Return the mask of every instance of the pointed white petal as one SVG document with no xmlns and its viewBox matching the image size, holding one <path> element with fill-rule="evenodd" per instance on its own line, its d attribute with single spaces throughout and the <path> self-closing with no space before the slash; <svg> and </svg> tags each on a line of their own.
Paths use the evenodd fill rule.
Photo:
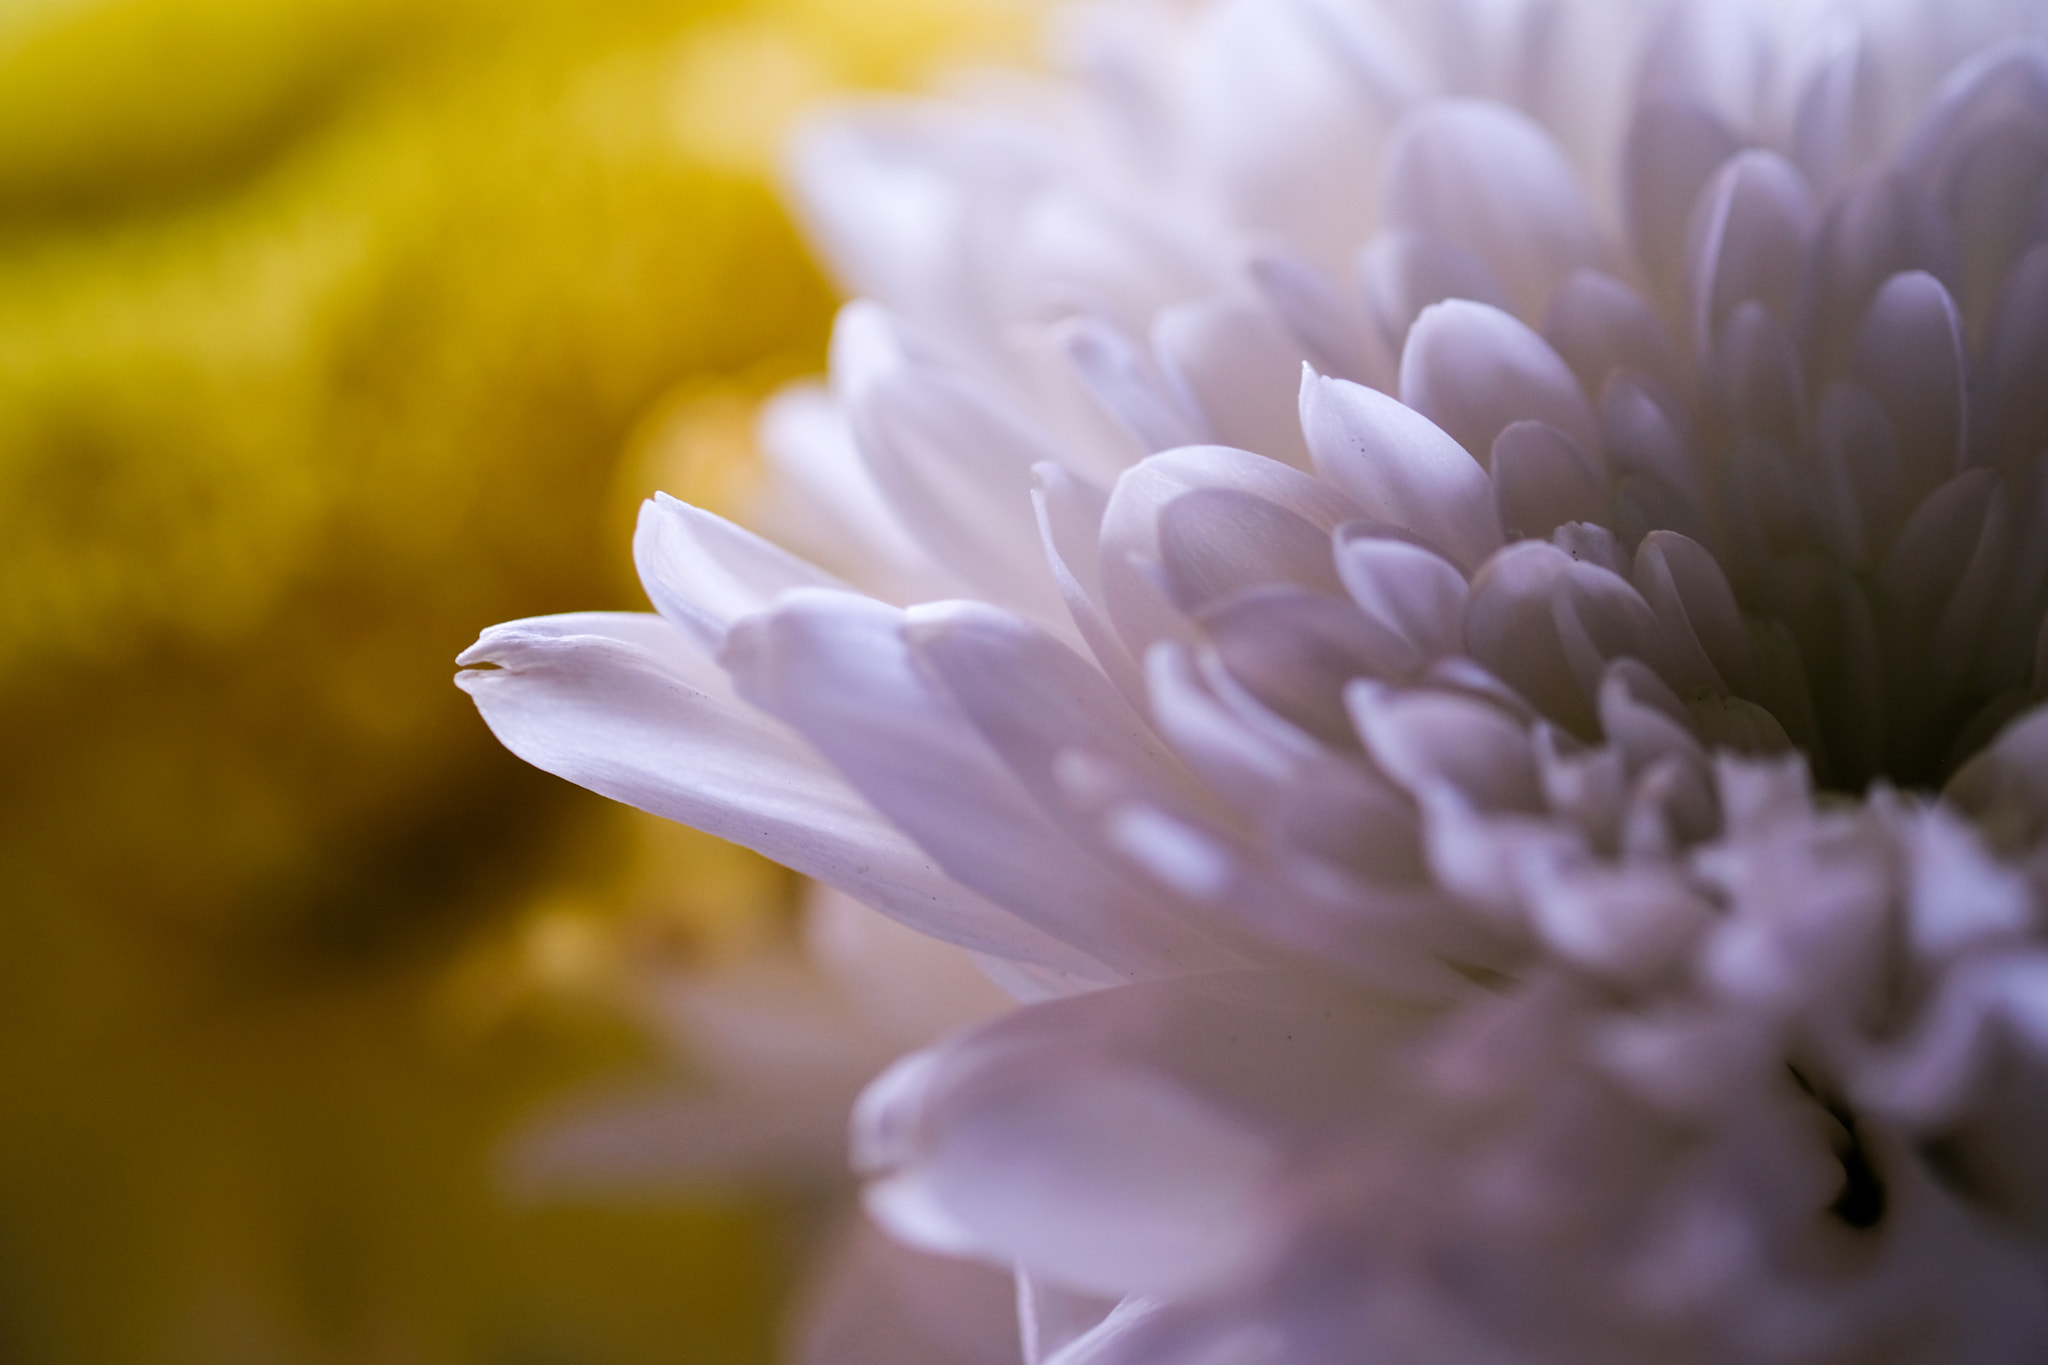
<svg viewBox="0 0 2048 1365">
<path fill-rule="evenodd" d="M 659 612 L 704 655 L 716 653 L 732 621 L 766 608 L 784 591 L 801 587 L 846 589 L 838 579 L 760 537 L 706 511 L 658 493 L 641 507 L 634 543 L 634 559 L 644 587 Z"/>
<path fill-rule="evenodd" d="M 1466 578 L 1453 564 L 1428 550 L 1408 542 L 1372 534 L 1363 527 L 1340 529 L 1336 551 L 1337 569 L 1348 593 L 1368 619 L 1407 642 L 1424 664 L 1463 651 L 1463 619 L 1468 589 Z"/>
<path fill-rule="evenodd" d="M 904 636 L 915 664 L 929 677 L 940 682 L 960 710 L 1040 805 L 1058 813 L 1066 804 L 1057 772 L 1061 759 L 1073 752 L 1113 766 L 1139 789 L 1204 804 L 1207 797 L 1097 668 L 1059 641 L 1020 618 L 980 603 L 952 602 L 911 609 L 905 618 Z"/>
<path fill-rule="evenodd" d="M 1108 497 L 1090 482 L 1054 464 L 1042 464 L 1033 470 L 1038 483 L 1032 495 L 1047 561 L 1079 635 L 1112 682 L 1134 709 L 1144 709 L 1144 684 L 1137 664 L 1104 611 L 1099 559 L 1100 530 Z"/>
<path fill-rule="evenodd" d="M 797 735 L 735 698 L 724 674 L 658 616 L 587 614 L 537 619 L 495 627 L 460 657 L 469 670 L 458 676 L 501 742 L 532 764 L 620 801 L 745 845 L 938 937 L 979 949 L 1049 962 L 1074 963 L 1072 953 L 945 877 L 926 856 L 849 787 Z"/>
<path fill-rule="evenodd" d="M 1323 374 L 1384 386 L 1392 382 L 1393 357 L 1355 298 L 1349 297 L 1334 279 L 1310 263 L 1274 247 L 1253 253 L 1246 270 L 1261 296 L 1304 351 L 1310 364 Z"/>
<path fill-rule="evenodd" d="M 1289 585 L 1334 594 L 1340 590 L 1328 531 L 1289 510 L 1252 493 L 1226 488 L 1203 488 L 1184 493 L 1162 507 L 1158 520 L 1159 553 L 1167 587 L 1177 607 L 1192 615 L 1239 592 L 1270 586 Z"/>
<path fill-rule="evenodd" d="M 1536 332 L 1507 313 L 1475 302 L 1453 300 L 1427 308 L 1410 331 L 1401 362 L 1401 401 L 1436 423 L 1481 461 L 1502 429 L 1519 419 L 1541 420 L 1565 433 L 1591 454 L 1599 454 L 1599 432 L 1590 404 L 1567 364 Z"/>
<path fill-rule="evenodd" d="M 1607 252 L 1585 194 L 1569 161 L 1547 132 L 1527 115 L 1501 104 L 1470 100 L 1440 100 L 1423 105 L 1402 123 L 1391 140 L 1384 194 L 1385 216 L 1391 226 L 1452 243 L 1488 264 L 1523 318 L 1539 318 L 1554 289 L 1576 268 L 1604 266 Z"/>
<path fill-rule="evenodd" d="M 1733 591 L 1712 554 L 1688 538 L 1667 530 L 1647 535 L 1636 552 L 1632 580 L 1658 620 L 1675 684 L 1688 690 L 1701 686 L 1751 697 L 1755 684 L 1750 642 Z"/>
<path fill-rule="evenodd" d="M 1373 519 L 1411 532 L 1441 549 L 1463 569 L 1476 568 L 1502 541 L 1490 480 L 1478 462 L 1463 447 L 1423 415 L 1377 390 L 1304 372 L 1300 398 L 1302 427 L 1319 474 L 1357 500 Z"/>
<path fill-rule="evenodd" d="M 1319 594 L 1283 587 L 1242 594 L 1204 614 L 1204 626 L 1224 667 L 1264 706 L 1327 745 L 1348 749 L 1353 738 L 1342 700 L 1345 683 L 1357 677 L 1408 678 L 1419 672 L 1424 662 L 1405 640 L 1377 626 L 1347 602 Z"/>
<path fill-rule="evenodd" d="M 1586 393 L 1599 395 L 1614 370 L 1632 370 L 1646 375 L 1675 396 L 1687 393 L 1689 377 L 1677 346 L 1649 305 L 1623 282 L 1598 271 L 1580 270 L 1568 278 L 1552 300 L 1544 318 L 1543 334 L 1572 370 Z"/>
<path fill-rule="evenodd" d="M 1056 455 L 1042 433 L 972 378 L 921 358 L 892 318 L 874 305 L 855 303 L 842 310 L 834 335 L 833 380 L 859 449 L 875 481 L 904 527 L 930 554 L 991 597 L 1053 620 L 1060 614 L 1055 590 L 1045 569 L 1031 504 L 1032 468 Z"/>
</svg>

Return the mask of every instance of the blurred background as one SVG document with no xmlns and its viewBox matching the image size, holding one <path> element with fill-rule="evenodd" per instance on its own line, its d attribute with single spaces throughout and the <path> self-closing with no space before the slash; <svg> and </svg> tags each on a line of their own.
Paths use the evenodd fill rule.
<svg viewBox="0 0 2048 1365">
<path fill-rule="evenodd" d="M 502 1145 L 549 1097 L 659 1059 L 618 998 L 629 963 L 709 964 L 785 932 L 794 888 L 781 871 L 688 832 L 647 821 L 524 767 L 499 749 L 451 682 L 452 658 L 487 623 L 550 611 L 642 605 L 627 553 L 633 508 L 655 486 L 722 508 L 744 498 L 753 404 L 778 381 L 820 368 L 833 299 L 775 202 L 773 150 L 793 110 L 836 88 L 920 84 L 933 64 L 1017 50 L 1017 8 L 937 0 L 0 0 L 0 1362 L 764 1363 L 795 1262 L 775 1200 L 745 1190 L 583 1206 L 507 1198 Z"/>
</svg>

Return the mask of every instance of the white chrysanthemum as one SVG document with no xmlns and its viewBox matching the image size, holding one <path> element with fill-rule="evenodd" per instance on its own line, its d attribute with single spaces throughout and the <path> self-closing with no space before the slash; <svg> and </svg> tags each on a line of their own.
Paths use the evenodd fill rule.
<svg viewBox="0 0 2048 1365">
<path fill-rule="evenodd" d="M 867 1092 L 855 1128 L 872 1213 L 910 1242 L 1017 1267 L 1033 1365 L 2034 1362 L 2048 1357 L 2048 305 L 2048 57 L 2041 5 L 1460 3 L 1230 0 L 1196 10 L 1120 6 L 1072 26 L 1073 83 L 843 114 L 801 147 L 802 197 L 828 255 L 856 293 L 834 340 L 832 388 L 778 399 L 765 430 L 787 484 L 773 522 L 881 597 L 697 510 L 657 499 L 635 546 L 658 616 L 547 617 L 487 632 L 463 681 L 515 751 L 599 791 L 746 843 L 980 957 L 1030 1007 L 901 1062 Z"/>
</svg>

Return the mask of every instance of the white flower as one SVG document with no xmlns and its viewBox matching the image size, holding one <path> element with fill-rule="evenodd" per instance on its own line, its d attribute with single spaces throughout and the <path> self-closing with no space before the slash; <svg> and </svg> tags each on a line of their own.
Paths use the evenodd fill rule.
<svg viewBox="0 0 2048 1365">
<path fill-rule="evenodd" d="M 2048 56 L 2041 5 L 1459 3 L 1229 0 L 1191 11 L 1123 5 L 1071 27 L 1072 82 L 991 89 L 978 104 L 875 106 L 822 124 L 798 155 L 804 208 L 856 302 L 835 334 L 832 388 L 779 399 L 765 433 L 788 483 L 769 520 L 890 600 L 868 596 L 774 544 L 675 502 L 649 504 L 635 549 L 657 616 L 548 617 L 487 631 L 462 678 L 503 740 L 543 768 L 762 850 L 924 931 L 970 948 L 1029 1007 L 897 1063 L 862 1099 L 855 1134 L 872 1214 L 915 1245 L 1016 1267 L 1032 1365 L 1638 1362 L 2034 1362 L 2048 1357 L 2048 206 Z"/>
</svg>

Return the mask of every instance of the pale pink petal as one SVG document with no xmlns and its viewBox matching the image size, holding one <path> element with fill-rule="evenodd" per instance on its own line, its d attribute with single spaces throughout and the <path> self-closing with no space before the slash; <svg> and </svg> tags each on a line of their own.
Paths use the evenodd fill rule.
<svg viewBox="0 0 2048 1365">
<path fill-rule="evenodd" d="M 733 630 L 722 658 L 742 697 L 804 734 L 855 788 L 959 881 L 1101 963 L 1131 974 L 1179 971 L 1230 960 L 1189 926 L 1175 933 L 1137 885 L 1079 847 L 1028 793 L 952 700 L 918 674 L 903 636 L 904 614 L 871 600 L 830 593 L 792 593 L 775 611 L 749 619 Z"/>
<path fill-rule="evenodd" d="M 1264 710 L 1224 673 L 1220 665 L 1208 670 L 1199 669 L 1185 646 L 1163 642 L 1148 654 L 1147 670 L 1155 722 L 1179 755 L 1215 793 L 1246 819 L 1265 811 L 1302 769 L 1326 758 L 1325 752 L 1307 735 Z"/>
<path fill-rule="evenodd" d="M 1732 156 L 1701 191 L 1687 237 L 1688 290 L 1695 353 L 1710 355 L 1722 323 L 1740 304 L 1754 299 L 1782 323 L 1794 319 L 1807 244 L 1817 218 L 1811 192 L 1797 168 L 1776 153 L 1753 149 Z"/>
<path fill-rule="evenodd" d="M 2048 365 L 2048 242 L 2033 247 L 2016 263 L 2003 285 L 1985 339 L 1984 371 L 1994 428 L 1985 442 L 1987 450 L 2006 458 L 2028 456 L 2048 446 L 2048 399 L 2037 379 Z"/>
<path fill-rule="evenodd" d="M 1427 549 L 1401 540 L 1375 535 L 1363 526 L 1340 528 L 1336 551 L 1336 566 L 1347 591 L 1366 618 L 1407 643 L 1421 661 L 1430 662 L 1463 650 L 1463 618 L 1468 589 L 1465 577 L 1453 564 Z"/>
<path fill-rule="evenodd" d="M 967 946 L 1052 963 L 1079 964 L 1078 956 L 950 880 L 890 822 L 846 785 L 799 736 L 735 698 L 724 674 L 660 617 L 587 613 L 496 626 L 460 657 L 468 669 L 459 678 L 502 743 L 533 764 L 610 797 L 745 845 L 932 934 Z"/>
<path fill-rule="evenodd" d="M 791 1365 L 1017 1365 L 1020 1350 L 1012 1276 L 1002 1270 L 914 1251 L 855 1215 L 828 1241 L 822 1260 L 803 1287 L 788 1325 Z"/>
<path fill-rule="evenodd" d="M 862 456 L 898 519 L 930 554 L 992 596 L 1033 609 L 1049 618 L 1058 611 L 1056 595 L 1044 567 L 1031 501 L 1033 465 L 1054 460 L 1056 452 L 1021 418 L 968 378 L 918 358 L 899 335 L 894 323 L 872 305 L 852 304 L 842 311 L 835 333 L 835 384 Z"/>
<path fill-rule="evenodd" d="M 1162 312 L 1154 321 L 1151 339 L 1161 367 L 1206 425 L 1205 435 L 1172 444 L 1190 444 L 1199 439 L 1254 451 L 1298 468 L 1309 468 L 1292 391 L 1304 354 L 1265 310 L 1239 299 L 1225 296 L 1182 303 Z"/>
<path fill-rule="evenodd" d="M 1076 317 L 1056 328 L 1059 343 L 1092 396 L 1129 434 L 1141 452 L 1147 453 L 1215 439 L 1202 415 L 1182 403 L 1138 347 L 1114 325 L 1098 318 Z"/>
<path fill-rule="evenodd" d="M 1605 520 L 1610 502 L 1607 486 L 1591 456 L 1571 437 L 1546 423 L 1529 419 L 1509 424 L 1494 441 L 1490 458 L 1491 475 L 1502 524 L 1511 538 L 1547 538 L 1555 528 L 1572 521 L 1595 522 Z"/>
<path fill-rule="evenodd" d="M 1636 552 L 1632 580 L 1658 620 L 1673 681 L 1683 688 L 1706 688 L 1749 695 L 1755 687 L 1749 637 L 1731 587 L 1713 556 L 1695 541 L 1668 530 L 1647 535 Z"/>
<path fill-rule="evenodd" d="M 1635 659 L 1655 670 L 1666 667 L 1659 623 L 1642 597 L 1620 574 L 1589 563 L 1572 562 L 1559 573 L 1552 588 L 1551 617 L 1565 659 L 1583 694 L 1596 695 L 1610 660 Z"/>
<path fill-rule="evenodd" d="M 1304 372 L 1300 398 L 1302 425 L 1318 473 L 1356 500 L 1373 519 L 1411 532 L 1439 547 L 1462 568 L 1473 569 L 1502 542 L 1490 479 L 1469 452 L 1423 415 L 1376 390 Z"/>
<path fill-rule="evenodd" d="M 1258 495 L 1227 488 L 1201 488 L 1182 494 L 1160 509 L 1157 528 L 1161 566 L 1174 603 L 1190 615 L 1247 589 L 1285 584 L 1336 595 L 1341 589 L 1333 561 L 1330 533 L 1312 522 Z"/>
<path fill-rule="evenodd" d="M 1675 343 L 1651 307 L 1622 281 L 1601 272 L 1582 270 L 1574 272 L 1556 292 L 1544 317 L 1542 333 L 1575 374 L 1586 394 L 1600 394 L 1612 372 L 1629 369 L 1646 375 L 1675 396 L 1686 393 L 1689 377 Z"/>
<path fill-rule="evenodd" d="M 1842 24 L 1827 35 L 1828 49 L 1804 78 L 1796 100 L 1792 140 L 1795 159 L 1816 189 L 1826 195 L 1879 156 L 1891 121 L 1878 62 L 1864 39 L 1851 24 Z"/>
<path fill-rule="evenodd" d="M 1270 1252 L 1278 1234 L 1269 1191 L 1278 1174 L 1277 1153 L 1256 1135 L 1159 1075 L 1126 1062 L 1038 1054 L 959 1076 L 919 1058 L 884 1075 L 863 1098 L 856 1120 L 856 1159 L 874 1178 L 865 1195 L 869 1212 L 897 1235 L 953 1254 L 966 1249 L 1070 1288 L 1103 1295 L 1195 1292 L 1242 1275 Z M 951 1225 L 941 1240 L 929 1237 L 929 1216 L 906 1212 L 908 1206 L 937 1206 Z"/>
<path fill-rule="evenodd" d="M 1542 805 L 1529 740 L 1522 726 L 1492 706 L 1449 693 L 1425 691 L 1405 693 L 1370 682 L 1356 682 L 1345 693 L 1357 729 L 1378 765 L 1417 797 L 1444 783 L 1484 810 L 1536 810 Z"/>
<path fill-rule="evenodd" d="M 2029 846 L 2048 830 L 2048 708 L 2036 706 L 2005 727 L 1991 744 L 1956 772 L 1945 789 L 1946 796 L 1978 820 L 1993 847 L 2016 848 Z"/>
<path fill-rule="evenodd" d="M 1147 582 L 1147 574 L 1161 574 L 1165 551 L 1162 526 L 1165 510 L 1185 493 L 1212 490 L 1251 496 L 1308 523 L 1325 535 L 1358 511 L 1343 493 L 1310 475 L 1249 452 L 1212 446 L 1186 448 L 1154 455 L 1127 471 L 1114 488 L 1102 521 L 1100 565 L 1104 607 L 1135 655 L 1140 655 L 1155 640 L 1177 633 L 1159 609 L 1172 596 L 1163 578 Z"/>
<path fill-rule="evenodd" d="M 1032 495 L 1046 558 L 1078 633 L 1107 675 L 1132 707 L 1143 709 L 1144 688 L 1138 665 L 1104 612 L 1099 559 L 1100 528 L 1108 497 L 1091 483 L 1054 464 L 1042 464 L 1034 470 L 1038 483 Z"/>
<path fill-rule="evenodd" d="M 1386 118 L 1371 93 L 1363 90 L 1306 7 L 1275 7 L 1256 0 L 1224 0 L 1197 13 L 1188 73 L 1192 106 L 1186 149 L 1197 160 L 1204 183 L 1244 237 L 1280 236 L 1326 267 L 1342 259 L 1369 225 Z"/>
<path fill-rule="evenodd" d="M 1246 270 L 1254 286 L 1319 372 L 1363 383 L 1382 385 L 1392 383 L 1393 357 L 1358 302 L 1348 296 L 1333 278 L 1309 262 L 1275 247 L 1253 253 Z"/>
<path fill-rule="evenodd" d="M 1204 613 L 1203 626 L 1223 664 L 1261 704 L 1329 746 L 1348 747 L 1352 736 L 1342 699 L 1345 684 L 1356 677 L 1406 678 L 1418 673 L 1423 661 L 1401 637 L 1389 633 L 1358 613 L 1348 602 L 1283 586 L 1242 594 Z"/>
<path fill-rule="evenodd" d="M 1507 294 L 1483 261 L 1451 242 L 1406 231 L 1382 231 L 1360 251 L 1356 268 L 1361 294 L 1381 348 L 1394 357 L 1387 369 L 1397 371 L 1399 353 L 1416 318 L 1430 305 L 1450 299 L 1465 299 L 1503 308 L 1509 305 Z M 1397 376 L 1391 372 L 1372 386 L 1392 390 Z"/>
<path fill-rule="evenodd" d="M 928 677 L 936 680 L 1018 780 L 1045 808 L 1057 811 L 1064 803 L 1056 771 L 1063 756 L 1074 751 L 1114 766 L 1133 784 L 1149 791 L 1175 794 L 1199 807 L 1207 804 L 1206 795 L 1099 671 L 1064 644 L 1020 618 L 979 603 L 955 602 L 910 609 L 903 630 L 913 663 Z"/>
<path fill-rule="evenodd" d="M 1511 315 L 1478 303 L 1453 300 L 1427 308 L 1410 331 L 1401 362 L 1401 401 L 1441 427 L 1478 459 L 1483 459 L 1501 430 L 1517 420 L 1539 419 L 1564 432 L 1596 457 L 1601 443 L 1593 411 L 1571 370 L 1539 335 Z"/>
<path fill-rule="evenodd" d="M 703 654 L 715 654 L 733 620 L 767 608 L 784 591 L 801 587 L 846 589 L 839 580 L 768 541 L 717 516 L 659 493 L 641 507 L 634 543 L 634 557 L 643 585 L 658 611 Z"/>
<path fill-rule="evenodd" d="M 1956 239 L 1955 293 L 1966 318 L 1982 319 L 2016 258 L 2034 243 L 2026 219 L 2048 189 L 2048 57 L 2036 43 L 2014 42 L 1982 51 L 1950 73 L 1930 110 L 1920 119 L 1900 157 L 1905 172 L 1944 210 Z"/>
<path fill-rule="evenodd" d="M 1473 578 L 1465 616 L 1466 645 L 1471 656 L 1536 706 L 1544 715 L 1584 739 L 1597 734 L 1597 724 L 1589 698 L 1578 679 L 1560 641 L 1552 604 L 1557 583 L 1574 562 L 1568 555 L 1546 542 L 1524 541 L 1507 547 L 1488 561 Z"/>
<path fill-rule="evenodd" d="M 1389 148 L 1384 197 L 1385 218 L 1391 226 L 1454 244 L 1488 264 L 1522 317 L 1539 318 L 1555 288 L 1576 268 L 1604 266 L 1607 250 L 1577 176 L 1566 157 L 1540 125 L 1515 109 L 1485 101 L 1445 100 L 1424 104 L 1396 129 Z"/>
</svg>

